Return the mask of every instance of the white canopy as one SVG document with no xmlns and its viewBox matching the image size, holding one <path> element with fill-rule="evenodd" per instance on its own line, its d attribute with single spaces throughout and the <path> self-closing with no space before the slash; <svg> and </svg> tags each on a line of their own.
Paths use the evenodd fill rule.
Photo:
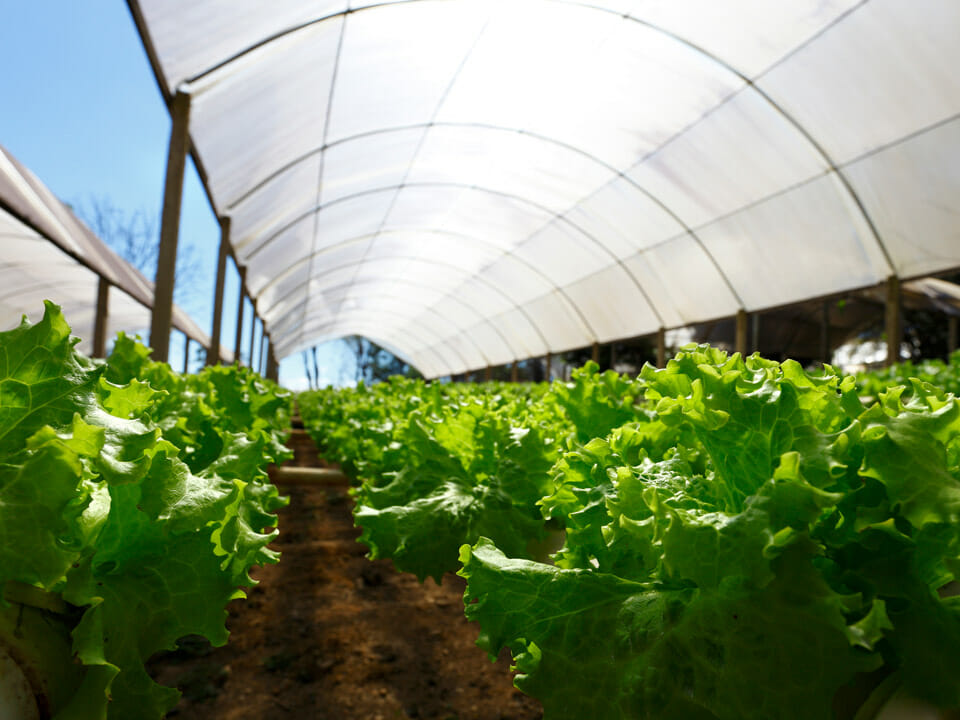
<svg viewBox="0 0 960 720">
<path fill-rule="evenodd" d="M 612 340 L 874 285 L 893 275 L 906 279 L 960 268 L 960 115 L 960 3 L 943 0 L 418 0 L 376 2 L 324 0 L 129 0 L 163 92 L 189 94 L 192 149 L 217 214 L 231 219 L 231 244 L 279 358 L 324 340 L 357 333 L 381 343 L 432 377 Z"/>
<path fill-rule="evenodd" d="M 138 271 L 118 256 L 98 238 L 36 177 L 0 145 L 0 314 L 0 331 L 17 326 L 24 315 L 36 322 L 42 317 L 44 299 L 60 305 L 74 333 L 82 339 L 78 349 L 87 354 L 92 354 L 99 281 L 103 276 L 113 288 L 109 295 L 105 337 L 111 337 L 121 330 L 131 334 L 149 329 L 154 286 Z M 174 307 L 173 327 L 209 348 L 209 338 L 182 309 Z"/>
</svg>

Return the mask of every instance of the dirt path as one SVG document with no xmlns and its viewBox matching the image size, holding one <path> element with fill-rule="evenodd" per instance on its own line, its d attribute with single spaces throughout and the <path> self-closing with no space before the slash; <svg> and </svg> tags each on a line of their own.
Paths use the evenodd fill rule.
<svg viewBox="0 0 960 720">
<path fill-rule="evenodd" d="M 151 665 L 158 682 L 179 686 L 185 695 L 170 717 L 182 720 L 276 720 L 290 718 L 310 720 L 400 720 L 410 718 L 449 720 L 535 720 L 543 715 L 539 704 L 513 688 L 507 655 L 494 664 L 474 645 L 479 627 L 466 622 L 462 610 L 463 579 L 447 575 L 439 587 L 430 579 L 422 585 L 412 576 L 395 572 L 389 562 L 367 560 L 352 523 L 351 502 L 345 485 L 325 488 L 303 486 L 284 488 L 292 503 L 280 513 L 280 536 L 272 547 L 284 553 L 279 564 L 258 569 L 254 574 L 261 583 L 251 591 L 247 600 L 235 601 L 229 608 L 230 643 L 212 650 L 205 642 L 186 643 L 181 650 L 156 659 Z M 301 447 L 298 462 L 305 465 L 315 460 Z"/>
</svg>

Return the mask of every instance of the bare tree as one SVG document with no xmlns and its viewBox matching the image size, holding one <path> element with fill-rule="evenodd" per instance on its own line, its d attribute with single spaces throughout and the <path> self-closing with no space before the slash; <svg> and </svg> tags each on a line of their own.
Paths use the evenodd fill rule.
<svg viewBox="0 0 960 720">
<path fill-rule="evenodd" d="M 118 254 L 151 281 L 155 280 L 159 242 L 158 238 L 159 222 L 156 214 L 140 209 L 130 213 L 118 207 L 106 196 L 90 196 L 87 201 L 72 206 L 74 213 L 89 226 L 92 231 Z M 198 287 L 202 287 L 196 248 L 189 244 L 179 243 L 176 273 L 175 302 L 182 305 L 190 302 L 197 297 Z"/>
</svg>

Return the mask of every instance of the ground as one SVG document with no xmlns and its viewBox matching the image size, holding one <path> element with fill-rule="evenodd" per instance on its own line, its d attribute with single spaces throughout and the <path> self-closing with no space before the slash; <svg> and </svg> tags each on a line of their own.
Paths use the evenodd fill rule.
<svg viewBox="0 0 960 720">
<path fill-rule="evenodd" d="M 282 552 L 280 563 L 259 568 L 253 573 L 259 584 L 249 592 L 249 597 L 229 605 L 230 642 L 222 648 L 211 648 L 205 641 L 184 641 L 180 650 L 155 658 L 150 669 L 160 683 L 178 686 L 184 694 L 170 720 L 277 720 L 290 718 L 344 720 L 535 720 L 543 716 L 540 704 L 513 688 L 507 653 L 494 663 L 474 644 L 480 628 L 463 617 L 463 579 L 449 573 L 440 585 L 396 572 L 389 561 L 368 561 L 352 522 L 352 503 L 345 484 L 326 487 L 303 485 L 281 488 L 290 498 L 290 505 L 280 512 L 278 539 L 271 546 Z M 297 443 L 298 465 L 316 462 L 301 434 Z"/>
</svg>

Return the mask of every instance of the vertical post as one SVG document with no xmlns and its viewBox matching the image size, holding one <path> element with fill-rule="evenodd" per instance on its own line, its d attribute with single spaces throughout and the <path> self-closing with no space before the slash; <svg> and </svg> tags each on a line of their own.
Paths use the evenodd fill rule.
<svg viewBox="0 0 960 720">
<path fill-rule="evenodd" d="M 947 344 L 948 356 L 956 351 L 958 343 L 958 317 L 954 315 L 950 315 L 948 318 L 948 323 Z"/>
<path fill-rule="evenodd" d="M 885 325 L 887 340 L 887 351 L 886 366 L 890 366 L 899 361 L 899 352 L 902 333 L 901 310 L 901 290 L 899 278 L 895 275 L 889 277 L 887 281 L 887 293 L 885 315 Z"/>
<path fill-rule="evenodd" d="M 190 349 L 191 339 L 189 335 L 185 335 L 185 344 L 183 364 L 183 372 L 184 374 L 188 373 L 189 369 L 189 363 Z"/>
<path fill-rule="evenodd" d="M 515 359 L 511 364 L 511 382 L 515 383 L 519 382 L 519 374 L 518 363 Z"/>
<path fill-rule="evenodd" d="M 741 356 L 746 356 L 747 352 L 747 312 L 743 309 L 737 310 L 736 319 L 735 342 L 735 352 L 741 353 Z"/>
<path fill-rule="evenodd" d="M 820 357 L 823 364 L 829 364 L 832 359 L 830 351 L 830 301 L 824 300 L 822 304 L 821 313 L 820 342 Z"/>
<path fill-rule="evenodd" d="M 610 350 L 610 369 L 615 370 L 616 360 L 615 343 L 611 342 L 609 346 Z"/>
<path fill-rule="evenodd" d="M 545 379 L 548 383 L 551 381 L 552 359 L 552 355 L 549 351 L 545 357 Z"/>
<path fill-rule="evenodd" d="M 265 342 L 266 332 L 261 320 L 261 332 L 259 342 L 257 357 L 258 364 L 257 365 L 257 371 L 263 375 L 265 372 L 265 365 L 264 358 Z"/>
<path fill-rule="evenodd" d="M 595 341 L 592 346 L 592 362 L 599 364 L 599 343 Z"/>
<path fill-rule="evenodd" d="M 244 318 L 245 290 L 245 282 L 246 268 L 238 268 L 239 278 L 239 296 L 237 322 L 235 338 L 234 360 L 237 364 L 241 364 L 241 354 L 242 334 Z"/>
<path fill-rule="evenodd" d="M 220 218 L 221 236 L 219 248 L 214 300 L 211 340 L 210 346 L 207 351 L 206 360 L 207 365 L 219 364 L 221 360 L 221 344 L 222 322 L 226 267 L 229 244 L 230 225 L 231 221 L 229 217 Z"/>
<path fill-rule="evenodd" d="M 666 344 L 665 333 L 666 331 L 664 327 L 660 327 L 657 332 L 657 368 L 664 368 L 666 365 Z"/>
<path fill-rule="evenodd" d="M 248 365 L 251 370 L 255 370 L 255 362 L 254 353 L 257 318 L 256 310 L 255 306 L 252 306 L 251 319 L 251 323 L 248 352 Z"/>
<path fill-rule="evenodd" d="M 755 312 L 750 316 L 751 320 L 751 338 L 752 336 L 751 349 L 752 352 L 760 352 L 760 320 L 759 313 Z"/>
<path fill-rule="evenodd" d="M 484 374 L 484 381 L 487 382 L 491 381 L 492 377 L 492 367 L 488 364 L 485 369 Z"/>
<path fill-rule="evenodd" d="M 102 276 L 99 276 L 96 306 L 96 313 L 94 327 L 92 356 L 96 358 L 104 358 L 106 355 L 106 343 L 109 297 L 110 282 Z"/>
<path fill-rule="evenodd" d="M 269 347 L 267 359 L 266 377 L 274 382 L 278 382 L 279 378 L 279 367 L 272 341 Z"/>
<path fill-rule="evenodd" d="M 189 124 L 190 96 L 178 90 L 171 103 L 170 109 L 172 124 L 167 163 L 152 313 L 150 339 L 153 359 L 164 362 L 168 361 L 170 336 L 172 325 L 172 309 L 178 239 L 185 169 L 189 143 Z"/>
</svg>

